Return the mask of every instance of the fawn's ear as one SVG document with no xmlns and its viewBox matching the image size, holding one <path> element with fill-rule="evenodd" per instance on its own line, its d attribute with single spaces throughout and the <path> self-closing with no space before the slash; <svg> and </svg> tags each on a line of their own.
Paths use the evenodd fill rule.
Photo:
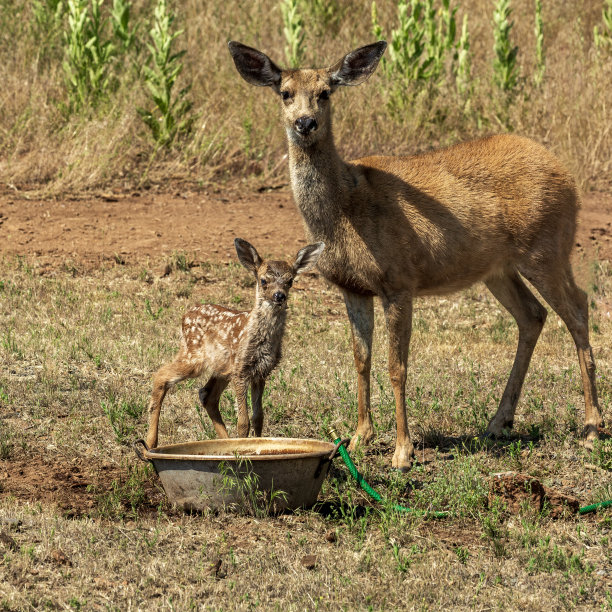
<svg viewBox="0 0 612 612">
<path fill-rule="evenodd" d="M 366 81 L 375 70 L 387 46 L 386 41 L 379 41 L 365 46 L 364 46 L 350 52 L 328 69 L 332 86 L 353 86 L 358 85 Z"/>
<path fill-rule="evenodd" d="M 236 67 L 241 76 L 249 83 L 256 86 L 269 86 L 278 92 L 281 80 L 281 69 L 277 67 L 268 56 L 258 50 L 235 41 L 230 41 L 228 44 L 229 49 Z"/>
<path fill-rule="evenodd" d="M 244 267 L 252 272 L 257 276 L 257 272 L 263 260 L 262 260 L 254 246 L 245 240 L 237 238 L 233 241 L 235 246 L 239 260 Z"/>
<path fill-rule="evenodd" d="M 293 268 L 295 274 L 299 274 L 312 268 L 317 262 L 325 247 L 325 243 L 319 242 L 307 246 L 303 248 L 298 252 Z"/>
</svg>

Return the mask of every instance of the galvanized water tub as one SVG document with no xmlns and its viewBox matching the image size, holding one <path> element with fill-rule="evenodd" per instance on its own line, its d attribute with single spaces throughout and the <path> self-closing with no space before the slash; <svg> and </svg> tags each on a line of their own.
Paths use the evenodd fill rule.
<svg viewBox="0 0 612 612">
<path fill-rule="evenodd" d="M 255 513 L 270 513 L 311 506 L 315 503 L 322 484 L 327 474 L 336 446 L 328 442 L 306 439 L 280 438 L 235 438 L 191 442 L 148 449 L 142 440 L 137 441 L 134 446 L 139 458 L 152 463 L 160 479 L 169 501 L 187 510 L 201 511 L 207 508 L 218 510 L 234 506 Z"/>
</svg>

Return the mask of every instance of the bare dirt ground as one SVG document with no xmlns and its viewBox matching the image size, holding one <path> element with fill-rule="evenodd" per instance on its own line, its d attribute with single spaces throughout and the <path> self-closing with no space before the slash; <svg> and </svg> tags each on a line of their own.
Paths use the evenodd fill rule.
<svg viewBox="0 0 612 612">
<path fill-rule="evenodd" d="M 288 257 L 305 244 L 304 232 L 299 214 L 294 206 L 289 188 L 285 185 L 282 189 L 260 192 L 232 189 L 195 191 L 177 188 L 167 193 L 152 190 L 126 193 L 109 193 L 72 199 L 50 200 L 26 200 L 9 191 L 0 192 L 0 255 L 21 255 L 38 258 L 40 264 L 52 266 L 78 261 L 82 265 L 95 265 L 107 260 L 121 260 L 131 264 L 148 258 L 153 260 L 178 252 L 190 256 L 196 261 L 235 261 L 233 239 L 238 236 L 253 242 L 262 253 Z M 576 257 L 589 261 L 593 259 L 612 259 L 612 194 L 595 192 L 584 195 L 576 243 Z"/>
</svg>

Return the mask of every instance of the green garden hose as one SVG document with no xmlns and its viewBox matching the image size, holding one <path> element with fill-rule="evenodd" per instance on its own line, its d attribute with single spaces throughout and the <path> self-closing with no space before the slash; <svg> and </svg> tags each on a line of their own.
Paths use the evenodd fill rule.
<svg viewBox="0 0 612 612">
<path fill-rule="evenodd" d="M 383 498 L 367 483 L 354 464 L 340 437 L 332 430 L 330 430 L 330 435 L 338 447 L 337 451 L 344 461 L 350 473 L 360 486 L 370 497 L 379 502 L 383 501 Z M 393 510 L 403 513 L 411 513 L 421 515 L 430 518 L 445 518 L 450 516 L 450 512 L 440 511 L 425 511 L 410 508 L 396 504 L 392 505 Z"/>
<path fill-rule="evenodd" d="M 585 514 L 596 511 L 599 508 L 603 508 L 612 507 L 612 500 L 609 500 L 601 502 L 582 507 L 578 510 L 579 514 Z"/>
<path fill-rule="evenodd" d="M 335 444 L 338 445 L 337 451 L 344 461 L 350 473 L 360 486 L 370 497 L 379 502 L 384 500 L 364 479 L 357 469 L 349 455 L 342 440 L 333 429 L 329 429 L 329 433 Z M 397 512 L 418 514 L 430 518 L 447 518 L 451 516 L 451 512 L 441 511 L 424 511 L 410 508 L 396 504 L 391 507 Z M 579 508 L 578 513 L 582 515 L 593 512 L 600 508 L 612 507 L 612 500 L 609 500 L 589 505 Z"/>
</svg>

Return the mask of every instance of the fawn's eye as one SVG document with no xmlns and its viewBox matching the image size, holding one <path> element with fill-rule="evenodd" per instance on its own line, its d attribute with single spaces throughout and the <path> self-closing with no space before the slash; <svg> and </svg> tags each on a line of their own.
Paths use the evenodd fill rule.
<svg viewBox="0 0 612 612">
<path fill-rule="evenodd" d="M 291 279 L 287 282 L 287 286 L 289 287 L 292 287 L 293 283 L 293 279 Z"/>
<path fill-rule="evenodd" d="M 327 100 L 329 99 L 330 91 L 328 90 L 323 90 L 319 95 L 319 99 L 322 100 Z"/>
<path fill-rule="evenodd" d="M 288 100 L 291 96 L 289 92 L 287 91 L 281 91 L 280 94 L 282 99 L 284 100 Z"/>
<path fill-rule="evenodd" d="M 261 282 L 262 289 L 263 288 L 265 288 L 267 284 L 267 281 L 266 280 L 262 278 L 260 282 Z"/>
</svg>

